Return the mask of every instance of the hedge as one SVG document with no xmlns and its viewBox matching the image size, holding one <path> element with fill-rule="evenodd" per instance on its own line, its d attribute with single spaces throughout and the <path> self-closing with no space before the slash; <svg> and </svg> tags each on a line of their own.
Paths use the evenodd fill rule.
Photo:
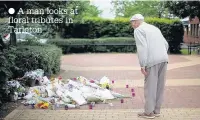
<svg viewBox="0 0 200 120">
<path fill-rule="evenodd" d="M 15 65 L 14 61 L 15 57 L 14 53 L 12 51 L 16 50 L 14 48 L 10 48 L 8 49 L 0 50 L 0 107 L 1 109 L 1 105 L 4 103 L 5 99 L 4 99 L 6 95 L 5 85 L 7 80 L 11 78 L 12 78 L 14 69 L 15 69 Z"/>
<path fill-rule="evenodd" d="M 16 79 L 17 77 L 21 77 L 23 76 L 25 72 L 37 69 L 43 69 L 45 73 L 45 75 L 49 77 L 50 76 L 54 74 L 57 74 L 60 70 L 60 59 L 62 54 L 61 49 L 55 46 L 56 45 L 42 44 L 34 42 L 30 43 L 31 42 L 22 42 L 24 43 L 20 43 L 16 46 L 10 46 L 6 49 L 0 50 L 0 106 L 9 99 L 6 92 L 5 85 L 6 81 L 10 80 L 11 79 Z"/>
<path fill-rule="evenodd" d="M 22 75 L 27 71 L 38 69 L 42 69 L 45 71 L 45 75 L 49 76 L 53 74 L 57 74 L 60 70 L 60 60 L 62 53 L 61 49 L 60 49 L 54 45 L 52 45 L 44 44 L 44 45 L 36 43 L 37 44 L 27 45 L 23 43 L 23 44 L 18 45 L 15 52 L 16 57 L 15 59 L 15 63 L 18 68 L 18 75 Z"/>
<path fill-rule="evenodd" d="M 0 28 L 0 34 L 2 37 L 6 34 L 10 33 L 10 31 L 8 27 L 9 25 L 10 24 L 5 22 L 8 21 L 8 20 L 0 18 L 0 26 L 1 30 Z"/>
<path fill-rule="evenodd" d="M 130 25 L 129 18 L 117 18 L 113 20 L 98 18 L 83 18 L 83 20 L 81 23 L 77 23 L 71 24 L 66 27 L 65 26 L 64 38 L 91 38 L 110 37 L 134 37 L 133 34 L 134 30 L 132 29 Z M 175 53 L 175 52 L 179 52 L 180 48 L 179 44 L 183 41 L 183 37 L 184 31 L 182 23 L 177 19 L 173 20 L 161 18 L 146 18 L 145 21 L 146 22 L 154 25 L 161 29 L 161 31 L 169 43 L 170 47 L 170 52 Z"/>
<path fill-rule="evenodd" d="M 61 48 L 62 48 L 64 54 L 67 53 L 75 53 L 92 52 L 135 52 L 136 50 L 136 48 L 134 38 L 126 37 L 118 37 L 116 38 L 113 37 L 109 38 L 105 38 L 87 39 L 82 39 L 78 38 L 70 39 L 58 39 L 49 40 L 48 43 L 57 45 L 58 46 Z"/>
</svg>

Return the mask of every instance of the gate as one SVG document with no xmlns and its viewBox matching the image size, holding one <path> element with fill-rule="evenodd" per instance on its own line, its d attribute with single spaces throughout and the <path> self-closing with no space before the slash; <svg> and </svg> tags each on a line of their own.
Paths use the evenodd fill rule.
<svg viewBox="0 0 200 120">
<path fill-rule="evenodd" d="M 191 55 L 192 53 L 200 55 L 200 24 L 198 23 L 199 24 L 194 24 L 184 25 L 184 43 L 186 44 L 187 48 L 183 48 L 186 49 L 188 50 L 188 54 Z"/>
</svg>

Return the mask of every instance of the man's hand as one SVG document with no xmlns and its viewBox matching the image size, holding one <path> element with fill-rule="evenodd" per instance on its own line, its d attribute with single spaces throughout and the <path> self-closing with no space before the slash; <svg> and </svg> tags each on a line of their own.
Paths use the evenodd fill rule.
<svg viewBox="0 0 200 120">
<path fill-rule="evenodd" d="M 144 76 L 147 76 L 147 72 L 145 68 L 143 66 L 141 69 L 142 74 L 144 74 Z"/>
</svg>

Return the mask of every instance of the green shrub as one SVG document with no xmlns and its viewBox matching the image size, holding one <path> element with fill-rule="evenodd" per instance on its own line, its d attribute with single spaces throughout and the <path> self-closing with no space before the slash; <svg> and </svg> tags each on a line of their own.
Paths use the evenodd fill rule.
<svg viewBox="0 0 200 120">
<path fill-rule="evenodd" d="M 8 29 L 9 24 L 5 22 L 0 20 L 0 26 L 1 30 L 0 28 L 0 34 L 2 37 L 6 34 L 10 33 L 9 27 Z M 0 19 L 1 19 L 1 18 L 0 17 Z"/>
<path fill-rule="evenodd" d="M 54 45 L 42 44 L 35 42 L 31 42 L 30 41 L 26 42 L 18 43 L 18 47 L 10 47 L 7 49 L 3 49 L 3 51 L 0 51 L 0 105 L 7 100 L 6 93 L 6 89 L 4 89 L 6 81 L 11 79 L 14 78 L 23 76 L 25 72 L 37 69 L 42 69 L 45 71 L 45 75 L 49 76 L 53 74 L 57 74 L 60 70 L 60 58 L 62 53 L 60 49 Z"/>
<path fill-rule="evenodd" d="M 57 74 L 60 70 L 60 58 L 62 53 L 60 49 L 54 45 L 43 44 L 35 43 L 31 45 L 27 45 L 25 44 L 29 44 L 25 42 L 18 45 L 15 52 L 16 57 L 15 62 L 16 65 L 19 69 L 17 74 L 20 75 L 22 75 L 27 71 L 38 69 L 42 69 L 44 70 L 46 75 L 48 75 Z"/>
<path fill-rule="evenodd" d="M 16 69 L 14 61 L 15 57 L 14 53 L 12 51 L 16 50 L 15 49 L 11 47 L 8 49 L 3 49 L 3 51 L 0 51 L 0 106 L 1 106 L 5 99 L 5 95 L 6 95 L 4 87 L 5 87 L 5 84 L 8 79 L 12 78 L 13 74 L 13 73 L 15 70 Z"/>
<path fill-rule="evenodd" d="M 64 54 L 65 53 L 74 53 L 91 52 L 135 52 L 136 48 L 134 44 L 135 44 L 134 39 L 129 37 L 119 37 L 115 38 L 113 37 L 111 38 L 105 38 L 87 39 L 71 39 L 49 40 L 48 43 L 57 45 L 58 46 L 62 48 Z"/>
<path fill-rule="evenodd" d="M 134 38 L 128 37 L 108 37 L 110 38 L 105 37 L 104 38 L 88 39 L 79 38 L 63 39 L 54 39 L 47 41 L 48 43 L 53 44 L 51 43 L 58 45 L 78 45 L 76 44 L 81 45 L 79 44 L 83 45 L 98 44 L 125 44 L 134 43 Z"/>
<path fill-rule="evenodd" d="M 91 38 L 110 37 L 133 37 L 133 33 L 134 31 L 131 27 L 130 25 L 129 18 L 117 18 L 113 20 L 104 19 L 100 18 L 83 18 L 83 22 L 81 23 L 75 23 L 70 25 L 65 28 L 65 35 L 63 35 L 67 38 Z M 175 53 L 180 52 L 180 44 L 183 40 L 183 33 L 184 35 L 183 26 L 182 24 L 178 19 L 172 20 L 161 18 L 146 18 L 145 20 L 146 22 L 154 25 L 161 29 L 161 31 L 169 43 L 170 47 L 170 49 L 169 47 L 171 53 Z"/>
<path fill-rule="evenodd" d="M 159 28 L 160 28 L 161 31 L 164 37 L 165 37 L 169 44 L 169 49 L 170 53 L 180 53 L 181 48 L 180 47 L 180 43 L 184 42 L 183 41 L 184 29 L 182 23 L 176 20 L 172 20 L 160 19 L 162 20 L 158 22 L 158 21 L 156 18 L 155 20 L 147 19 L 147 22 L 151 24 L 153 24 Z"/>
</svg>

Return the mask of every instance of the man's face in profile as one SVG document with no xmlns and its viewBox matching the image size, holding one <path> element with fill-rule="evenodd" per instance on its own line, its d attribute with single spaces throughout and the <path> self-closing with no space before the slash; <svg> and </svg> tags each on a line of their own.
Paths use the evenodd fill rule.
<svg viewBox="0 0 200 120">
<path fill-rule="evenodd" d="M 138 20 L 134 20 L 130 22 L 132 23 L 131 24 L 132 28 L 137 29 L 135 28 L 139 27 L 140 22 Z"/>
</svg>

